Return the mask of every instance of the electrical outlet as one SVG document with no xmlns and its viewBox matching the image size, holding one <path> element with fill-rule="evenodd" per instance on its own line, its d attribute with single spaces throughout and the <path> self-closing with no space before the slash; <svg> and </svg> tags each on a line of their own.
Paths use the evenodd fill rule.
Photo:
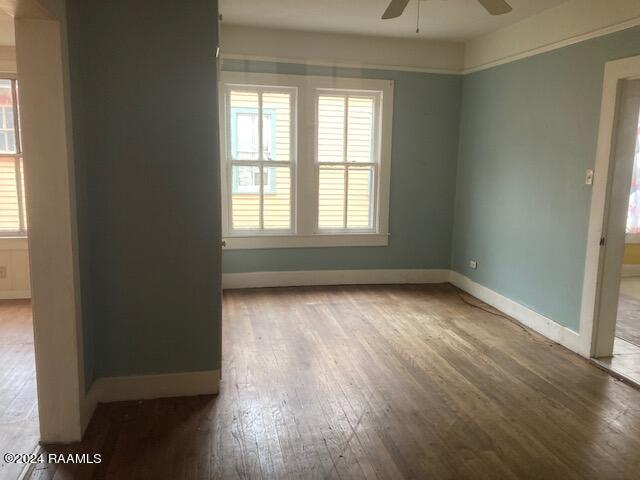
<svg viewBox="0 0 640 480">
<path fill-rule="evenodd" d="M 474 260 L 470 260 L 469 265 L 470 268 L 474 270 L 477 270 L 478 264 L 478 262 Z"/>
<path fill-rule="evenodd" d="M 6 279 L 7 277 L 7 267 L 5 266 L 0 266 L 0 279 Z"/>
</svg>

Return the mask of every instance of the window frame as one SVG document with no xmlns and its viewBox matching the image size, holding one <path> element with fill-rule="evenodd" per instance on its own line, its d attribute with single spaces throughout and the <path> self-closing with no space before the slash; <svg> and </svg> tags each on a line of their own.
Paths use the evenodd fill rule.
<svg viewBox="0 0 640 480">
<path fill-rule="evenodd" d="M 13 114 L 15 151 L 14 153 L 0 153 L 0 158 L 12 158 L 14 161 L 14 171 L 16 182 L 16 189 L 18 212 L 18 218 L 19 228 L 16 230 L 0 230 L 0 238 L 6 238 L 10 239 L 19 238 L 27 238 L 28 232 L 26 213 L 26 196 L 24 190 L 24 154 L 22 149 L 21 124 L 19 112 L 20 110 L 18 102 L 19 100 L 17 74 L 1 73 L 0 80 L 9 80 L 11 83 L 12 107 Z"/>
<path fill-rule="evenodd" d="M 223 238 L 228 249 L 364 246 L 387 246 L 389 241 L 389 208 L 394 82 L 390 80 L 338 77 L 250 73 L 222 71 L 220 78 L 220 132 Z M 229 118 L 228 91 L 233 88 L 255 87 L 295 89 L 296 95 L 292 105 L 291 146 L 291 212 L 292 216 L 291 229 L 284 231 L 269 231 L 233 230 L 231 223 L 231 169 L 227 150 L 231 146 Z M 319 90 L 351 93 L 377 97 L 377 104 L 375 117 L 376 127 L 379 133 L 373 148 L 376 162 L 372 206 L 372 229 L 318 229 L 318 184 L 319 178 L 317 165 L 317 94 Z M 346 166 L 359 166 L 357 162 L 344 162 Z"/>
<path fill-rule="evenodd" d="M 222 204 L 223 236 L 231 238 L 237 237 L 256 238 L 274 235 L 289 235 L 295 232 L 296 207 L 297 162 L 298 158 L 296 140 L 297 134 L 296 109 L 298 92 L 297 88 L 288 86 L 265 84 L 253 82 L 230 82 L 226 81 L 221 83 L 222 98 L 220 99 L 221 113 L 220 132 L 221 164 L 222 194 Z M 233 89 L 248 91 L 255 91 L 261 97 L 264 92 L 285 92 L 290 94 L 290 112 L 291 117 L 290 136 L 290 153 L 288 161 L 262 159 L 262 146 L 258 140 L 258 160 L 247 160 L 233 159 L 232 148 L 232 137 L 233 128 L 227 123 L 232 114 L 229 102 L 229 94 Z M 264 166 L 273 167 L 284 167 L 289 168 L 290 176 L 290 228 L 269 230 L 259 229 L 234 229 L 232 222 L 232 203 L 230 199 L 233 194 L 233 165 L 262 167 L 264 173 Z M 261 139 L 262 133 L 262 107 L 259 105 L 258 120 L 258 130 Z M 259 185 L 260 203 L 264 198 L 263 185 Z M 256 193 L 245 192 L 239 195 L 255 195 Z"/>
<path fill-rule="evenodd" d="M 314 115 L 314 138 L 313 142 L 314 148 L 313 160 L 314 164 L 314 185 L 315 193 L 314 197 L 315 203 L 313 207 L 315 221 L 314 226 L 314 234 L 322 235 L 341 234 L 378 234 L 378 224 L 380 220 L 378 216 L 378 198 L 380 189 L 381 143 L 383 132 L 381 121 L 382 100 L 383 92 L 378 90 L 323 88 L 314 88 L 313 93 Z M 348 108 L 345 108 L 344 144 L 344 158 L 342 162 L 320 162 L 318 158 L 319 143 L 318 136 L 319 115 L 318 98 L 322 95 L 328 96 L 345 97 L 345 107 L 350 96 L 359 97 L 372 97 L 374 101 L 374 127 L 372 151 L 372 162 L 348 162 L 346 156 L 348 140 Z M 345 195 L 344 228 L 321 228 L 319 224 L 319 196 L 320 166 L 336 166 L 345 168 Z M 348 210 L 348 172 L 350 166 L 357 167 L 370 167 L 373 173 L 374 187 L 371 193 L 373 200 L 371 207 L 371 228 L 347 228 Z"/>
</svg>

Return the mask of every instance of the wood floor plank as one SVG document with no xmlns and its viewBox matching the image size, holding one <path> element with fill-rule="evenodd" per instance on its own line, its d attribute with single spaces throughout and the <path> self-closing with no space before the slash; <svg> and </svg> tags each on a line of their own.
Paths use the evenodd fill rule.
<svg viewBox="0 0 640 480">
<path fill-rule="evenodd" d="M 31 453 L 37 445 L 39 434 L 33 341 L 33 333 L 30 300 L 0 300 L 0 480 L 14 480 L 23 469 L 23 465 L 7 464 L 3 461 L 4 453 Z"/>
<path fill-rule="evenodd" d="M 351 286 L 237 290 L 224 292 L 222 382 L 219 396 L 99 405 L 83 443 L 62 447 L 47 447 L 52 451 L 101 452 L 106 462 L 96 467 L 39 469 L 37 478 L 143 479 L 148 478 L 220 479 L 323 478 L 404 479 L 636 479 L 640 470 L 640 392 L 618 381 L 571 352 L 526 329 L 448 285 L 427 286 Z"/>
</svg>

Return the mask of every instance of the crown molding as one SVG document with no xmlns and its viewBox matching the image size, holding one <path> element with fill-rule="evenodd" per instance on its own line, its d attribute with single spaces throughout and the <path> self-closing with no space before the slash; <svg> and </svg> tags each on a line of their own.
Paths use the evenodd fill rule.
<svg viewBox="0 0 640 480">
<path fill-rule="evenodd" d="M 325 67 L 368 70 L 381 70 L 407 72 L 425 73 L 451 75 L 460 75 L 464 73 L 462 69 L 446 69 L 419 67 L 415 67 L 398 65 L 389 65 L 358 63 L 331 61 L 316 59 L 303 60 L 292 58 L 249 55 L 230 53 L 221 53 L 222 60 L 253 61 L 257 62 L 280 63 L 287 63 L 301 65 L 306 65 L 316 67 Z"/>
<path fill-rule="evenodd" d="M 223 58 L 241 60 L 281 62 L 319 66 L 366 69 L 403 71 L 442 74 L 461 74 L 464 62 L 464 44 L 459 42 L 448 42 L 401 38 L 368 36 L 289 30 L 281 30 L 265 28 L 223 24 L 221 30 L 220 45 Z"/>
<path fill-rule="evenodd" d="M 572 45 L 634 27 L 640 26 L 640 16 L 617 24 L 594 30 L 590 32 L 581 34 L 565 39 L 534 48 L 514 54 L 509 55 L 475 66 L 468 68 L 464 68 L 461 73 L 465 75 L 488 69 L 522 59 L 541 54 Z"/>
</svg>

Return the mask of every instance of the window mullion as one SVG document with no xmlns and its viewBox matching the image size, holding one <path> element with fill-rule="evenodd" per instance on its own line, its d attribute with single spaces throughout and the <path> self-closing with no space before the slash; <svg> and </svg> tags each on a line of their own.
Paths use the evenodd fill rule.
<svg viewBox="0 0 640 480">
<path fill-rule="evenodd" d="M 299 104 L 296 129 L 298 142 L 297 169 L 297 221 L 297 234 L 308 235 L 315 233 L 317 226 L 318 211 L 317 204 L 318 189 L 317 184 L 318 174 L 317 170 L 318 166 L 316 158 L 317 154 L 317 93 L 316 89 L 311 89 L 299 97 Z"/>
</svg>

